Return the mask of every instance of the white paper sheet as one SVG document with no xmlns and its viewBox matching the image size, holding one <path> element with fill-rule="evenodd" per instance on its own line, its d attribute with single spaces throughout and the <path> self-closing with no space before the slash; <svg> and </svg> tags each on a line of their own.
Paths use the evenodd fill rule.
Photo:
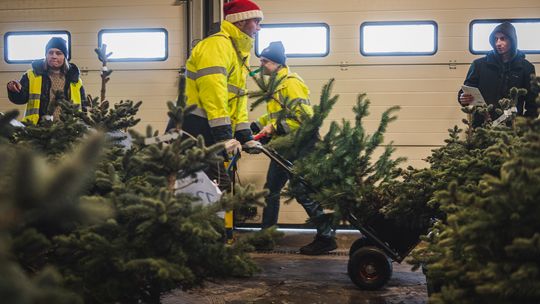
<svg viewBox="0 0 540 304">
<path fill-rule="evenodd" d="M 462 85 L 462 89 L 465 94 L 469 94 L 473 96 L 473 102 L 469 105 L 477 106 L 481 105 L 485 105 L 486 103 L 481 93 L 478 88 L 474 87 L 466 86 L 467 85 Z"/>
</svg>

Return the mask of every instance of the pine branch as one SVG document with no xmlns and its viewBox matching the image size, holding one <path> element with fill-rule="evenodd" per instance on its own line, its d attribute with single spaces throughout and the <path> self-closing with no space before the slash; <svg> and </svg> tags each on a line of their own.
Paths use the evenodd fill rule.
<svg viewBox="0 0 540 304">
<path fill-rule="evenodd" d="M 388 124 L 396 118 L 393 114 L 399 107 L 392 107 L 383 113 L 378 129 L 371 135 L 367 135 L 362 122 L 368 114 L 369 102 L 365 94 L 358 95 L 357 105 L 353 109 L 355 116 L 354 124 L 349 121 L 344 120 L 340 123 L 332 122 L 328 132 L 320 142 L 313 139 L 318 137 L 318 131 L 324 120 L 337 100 L 337 96 L 331 97 L 330 91 L 334 81 L 330 81 L 322 90 L 320 106 L 315 106 L 313 118 L 305 120 L 295 134 L 291 135 L 287 148 L 295 152 L 291 154 L 297 159 L 294 166 L 295 176 L 302 176 L 316 193 L 310 194 L 311 198 L 319 202 L 325 208 L 333 210 L 333 221 L 337 222 L 348 219 L 349 214 L 353 213 L 359 217 L 360 221 L 364 222 L 378 213 L 384 202 L 379 192 L 380 184 L 394 180 L 397 176 L 396 168 L 404 160 L 400 158 L 392 160 L 393 149 L 391 144 L 386 147 L 384 152 L 376 161 L 372 160 L 375 149 L 381 146 Z M 292 188 L 287 190 L 288 195 L 296 196 L 301 193 L 296 193 L 297 189 Z"/>
<path fill-rule="evenodd" d="M 274 101 L 279 103 L 283 109 L 287 108 L 285 103 L 281 100 L 276 99 L 274 96 L 277 92 L 281 84 L 286 78 L 286 76 L 282 77 L 278 77 L 277 72 L 274 72 L 267 78 L 261 73 L 259 77 L 252 77 L 260 90 L 255 92 L 249 93 L 249 98 L 258 98 L 253 102 L 252 102 L 250 107 L 250 111 L 252 111 L 262 103 L 267 103 L 271 101 Z"/>
<path fill-rule="evenodd" d="M 312 148 L 313 144 L 319 139 L 319 131 L 324 121 L 327 117 L 338 99 L 338 95 L 331 97 L 331 93 L 334 81 L 332 78 L 323 88 L 321 94 L 320 104 L 313 107 L 314 113 L 312 117 L 305 119 L 298 130 L 285 136 L 281 136 L 273 140 L 270 144 L 271 147 L 275 149 L 287 159 L 296 159 L 307 151 Z"/>
<path fill-rule="evenodd" d="M 74 114 L 86 124 L 94 129 L 101 130 L 105 132 L 124 131 L 138 124 L 141 120 L 135 118 L 143 101 L 136 102 L 129 100 L 124 101 L 122 100 L 111 108 L 109 102 L 105 100 L 100 102 L 98 98 L 94 98 L 90 95 L 88 95 L 88 100 L 91 105 L 87 113 L 79 111 Z"/>
</svg>

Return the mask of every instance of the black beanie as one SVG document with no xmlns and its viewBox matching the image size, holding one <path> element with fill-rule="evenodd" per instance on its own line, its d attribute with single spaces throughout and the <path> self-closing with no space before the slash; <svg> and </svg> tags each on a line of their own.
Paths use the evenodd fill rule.
<svg viewBox="0 0 540 304">
<path fill-rule="evenodd" d="M 67 42 L 62 38 L 58 37 L 54 37 L 50 39 L 46 46 L 45 54 L 46 53 L 47 54 L 50 48 L 56 48 L 60 50 L 64 55 L 67 59 Z"/>
<path fill-rule="evenodd" d="M 281 41 L 274 41 L 276 42 L 271 42 L 267 48 L 266 48 L 261 52 L 260 57 L 263 57 L 281 65 L 285 65 L 286 61 L 285 49 Z"/>
</svg>

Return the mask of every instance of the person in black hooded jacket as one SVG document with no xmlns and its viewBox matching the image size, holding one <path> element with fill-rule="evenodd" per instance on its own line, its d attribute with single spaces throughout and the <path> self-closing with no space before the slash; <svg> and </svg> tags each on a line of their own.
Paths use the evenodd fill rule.
<svg viewBox="0 0 540 304">
<path fill-rule="evenodd" d="M 498 108 L 498 100 L 509 96 L 509 92 L 512 87 L 523 88 L 527 90 L 527 95 L 520 97 L 516 106 L 518 115 L 529 117 L 537 117 L 538 115 L 534 92 L 531 91 L 531 78 L 535 73 L 535 68 L 529 61 L 525 59 L 525 55 L 517 49 L 517 37 L 515 27 L 509 22 L 504 22 L 495 27 L 489 37 L 489 41 L 493 49 L 485 56 L 474 61 L 470 67 L 466 78 L 464 82 L 465 85 L 478 88 L 487 104 L 492 104 Z M 489 117 L 484 117 L 476 113 L 473 119 L 473 126 L 477 127 L 482 125 L 486 119 L 493 120 L 498 117 L 494 110 L 489 113 Z M 473 96 L 469 94 L 464 94 L 461 89 L 458 95 L 458 101 L 463 106 L 469 105 L 474 101 Z"/>
<path fill-rule="evenodd" d="M 20 81 L 14 80 L 8 82 L 7 86 L 8 96 L 11 102 L 19 105 L 26 104 L 26 108 L 23 121 L 34 124 L 37 124 L 40 119 L 44 117 L 51 119 L 55 109 L 48 109 L 49 103 L 59 98 L 64 98 L 80 106 L 84 109 L 86 105 L 86 98 L 79 70 L 76 65 L 68 62 L 67 57 L 67 44 L 65 40 L 59 37 L 53 37 L 48 42 L 45 49 L 45 59 L 43 59 L 32 62 L 32 68 L 27 71 L 22 77 Z"/>
</svg>

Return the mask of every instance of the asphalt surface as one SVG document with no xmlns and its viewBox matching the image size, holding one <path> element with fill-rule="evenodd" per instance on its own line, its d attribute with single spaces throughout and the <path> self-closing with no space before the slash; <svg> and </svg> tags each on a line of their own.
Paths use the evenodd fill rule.
<svg viewBox="0 0 540 304">
<path fill-rule="evenodd" d="M 176 290 L 166 295 L 162 299 L 163 304 L 214 304 L 221 303 L 238 304 L 243 303 L 272 304 L 305 304 L 309 303 L 318 304 L 336 304 L 341 303 L 354 304 L 414 304 L 427 303 L 427 292 L 425 278 L 421 271 L 411 272 L 411 265 L 393 263 L 393 274 L 389 282 L 382 289 L 375 291 L 369 291 L 361 290 L 352 283 L 347 273 L 348 253 L 348 245 L 356 236 L 340 236 L 340 247 L 334 254 L 318 256 L 306 256 L 295 253 L 297 247 L 284 247 L 301 242 L 306 238 L 287 236 L 275 252 L 267 253 L 255 253 L 251 255 L 263 271 L 250 278 L 233 278 L 210 282 L 206 283 L 204 287 L 184 292 L 180 290 Z"/>
</svg>

